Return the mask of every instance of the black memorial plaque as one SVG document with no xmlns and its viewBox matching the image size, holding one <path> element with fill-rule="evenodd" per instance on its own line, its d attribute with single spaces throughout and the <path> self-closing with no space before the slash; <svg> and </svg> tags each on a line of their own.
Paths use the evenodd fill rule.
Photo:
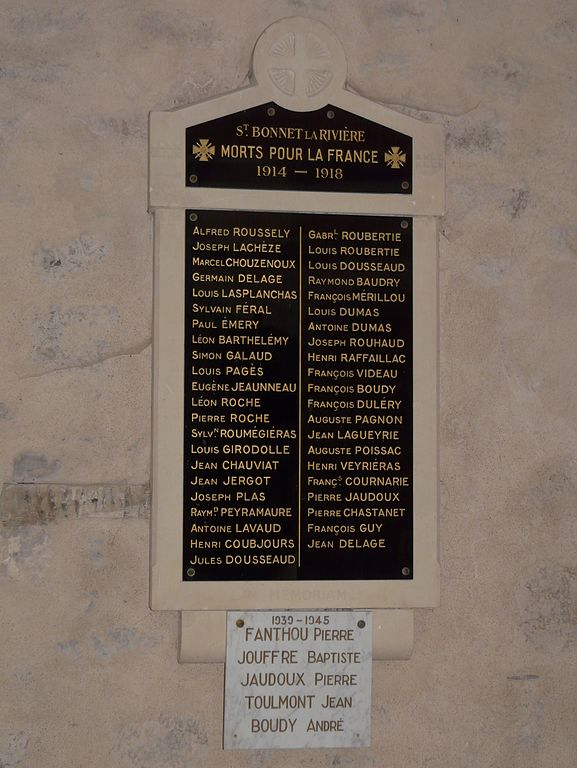
<svg viewBox="0 0 577 768">
<path fill-rule="evenodd" d="M 186 184 L 190 187 L 302 190 L 357 193 L 412 194 L 412 137 L 333 106 L 310 112 L 297 112 L 269 103 L 186 128 Z"/>
<path fill-rule="evenodd" d="M 412 276 L 412 222 L 410 218 L 249 212 L 186 211 L 184 474 L 183 503 L 183 580 L 194 581 L 411 579 L 413 571 Z"/>
</svg>

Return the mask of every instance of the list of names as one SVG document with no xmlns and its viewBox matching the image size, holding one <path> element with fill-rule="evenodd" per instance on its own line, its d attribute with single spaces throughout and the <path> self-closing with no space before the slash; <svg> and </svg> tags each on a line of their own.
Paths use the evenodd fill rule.
<svg viewBox="0 0 577 768">
<path fill-rule="evenodd" d="M 398 217 L 187 211 L 186 229 L 185 336 L 184 533 L 183 579 L 187 580 L 404 579 L 412 577 L 412 220 Z"/>
</svg>

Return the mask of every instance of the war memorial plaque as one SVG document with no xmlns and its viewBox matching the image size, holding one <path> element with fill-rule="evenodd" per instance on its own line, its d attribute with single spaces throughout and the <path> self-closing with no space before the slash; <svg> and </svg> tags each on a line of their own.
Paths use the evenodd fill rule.
<svg viewBox="0 0 577 768">
<path fill-rule="evenodd" d="M 262 33 L 254 50 L 251 83 L 237 91 L 189 107 L 150 115 L 149 208 L 154 214 L 154 332 L 152 512 L 151 521 L 151 604 L 154 609 L 181 610 L 180 661 L 224 661 L 226 612 L 370 610 L 374 658 L 408 659 L 413 643 L 412 609 L 439 604 L 437 536 L 437 217 L 444 212 L 444 141 L 441 128 L 372 102 L 347 89 L 345 50 L 328 28 L 310 19 L 294 18 L 278 21 Z"/>
<path fill-rule="evenodd" d="M 410 194 L 412 190 L 412 137 L 330 105 L 318 110 L 303 113 L 285 109 L 271 102 L 242 112 L 190 127 L 186 130 L 186 184 L 191 187 L 207 187 L 331 191 L 337 192 Z"/>
<path fill-rule="evenodd" d="M 361 747 L 370 745 L 372 615 L 369 611 L 273 612 L 228 612 L 225 678 L 224 749 L 240 749 L 334 747 Z"/>
<path fill-rule="evenodd" d="M 240 212 L 188 211 L 186 220 L 184 485 L 183 580 L 321 580 L 410 579 L 412 575 L 412 221 L 407 218 Z"/>
</svg>

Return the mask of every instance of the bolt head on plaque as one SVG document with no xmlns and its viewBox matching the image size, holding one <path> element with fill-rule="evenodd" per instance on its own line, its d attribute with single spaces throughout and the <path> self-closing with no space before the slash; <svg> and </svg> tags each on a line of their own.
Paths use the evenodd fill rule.
<svg viewBox="0 0 577 768">
<path fill-rule="evenodd" d="M 301 17 L 291 17 L 275 22 L 264 31 L 256 43 L 253 55 L 253 74 L 259 85 L 270 93 L 270 98 L 279 105 L 295 111 L 308 111 L 318 109 L 330 103 L 336 93 L 344 88 L 347 71 L 345 52 L 340 42 L 331 30 L 322 23 Z"/>
</svg>

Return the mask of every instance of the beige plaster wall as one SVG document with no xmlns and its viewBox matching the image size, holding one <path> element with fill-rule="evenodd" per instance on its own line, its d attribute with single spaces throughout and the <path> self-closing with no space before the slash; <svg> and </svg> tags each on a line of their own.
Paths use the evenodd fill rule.
<svg viewBox="0 0 577 768">
<path fill-rule="evenodd" d="M 572 768 L 577 764 L 576 687 L 577 606 L 575 413 L 576 409 L 577 172 L 577 7 L 574 0 L 137 0 L 3 0 L 0 6 L 0 174 L 1 288 L 0 473 L 2 482 L 0 548 L 1 632 L 0 766 L 34 768 L 338 767 L 381 768 Z M 417 613 L 414 659 L 374 665 L 373 746 L 368 750 L 225 753 L 221 751 L 222 665 L 176 665 L 177 616 L 147 610 L 148 483 L 150 446 L 151 220 L 146 211 L 147 111 L 182 105 L 238 88 L 247 76 L 253 43 L 269 22 L 296 13 L 329 23 L 342 40 L 348 55 L 350 86 L 368 97 L 446 126 L 448 212 L 441 225 L 441 436 L 443 605 L 437 610 Z"/>
</svg>

